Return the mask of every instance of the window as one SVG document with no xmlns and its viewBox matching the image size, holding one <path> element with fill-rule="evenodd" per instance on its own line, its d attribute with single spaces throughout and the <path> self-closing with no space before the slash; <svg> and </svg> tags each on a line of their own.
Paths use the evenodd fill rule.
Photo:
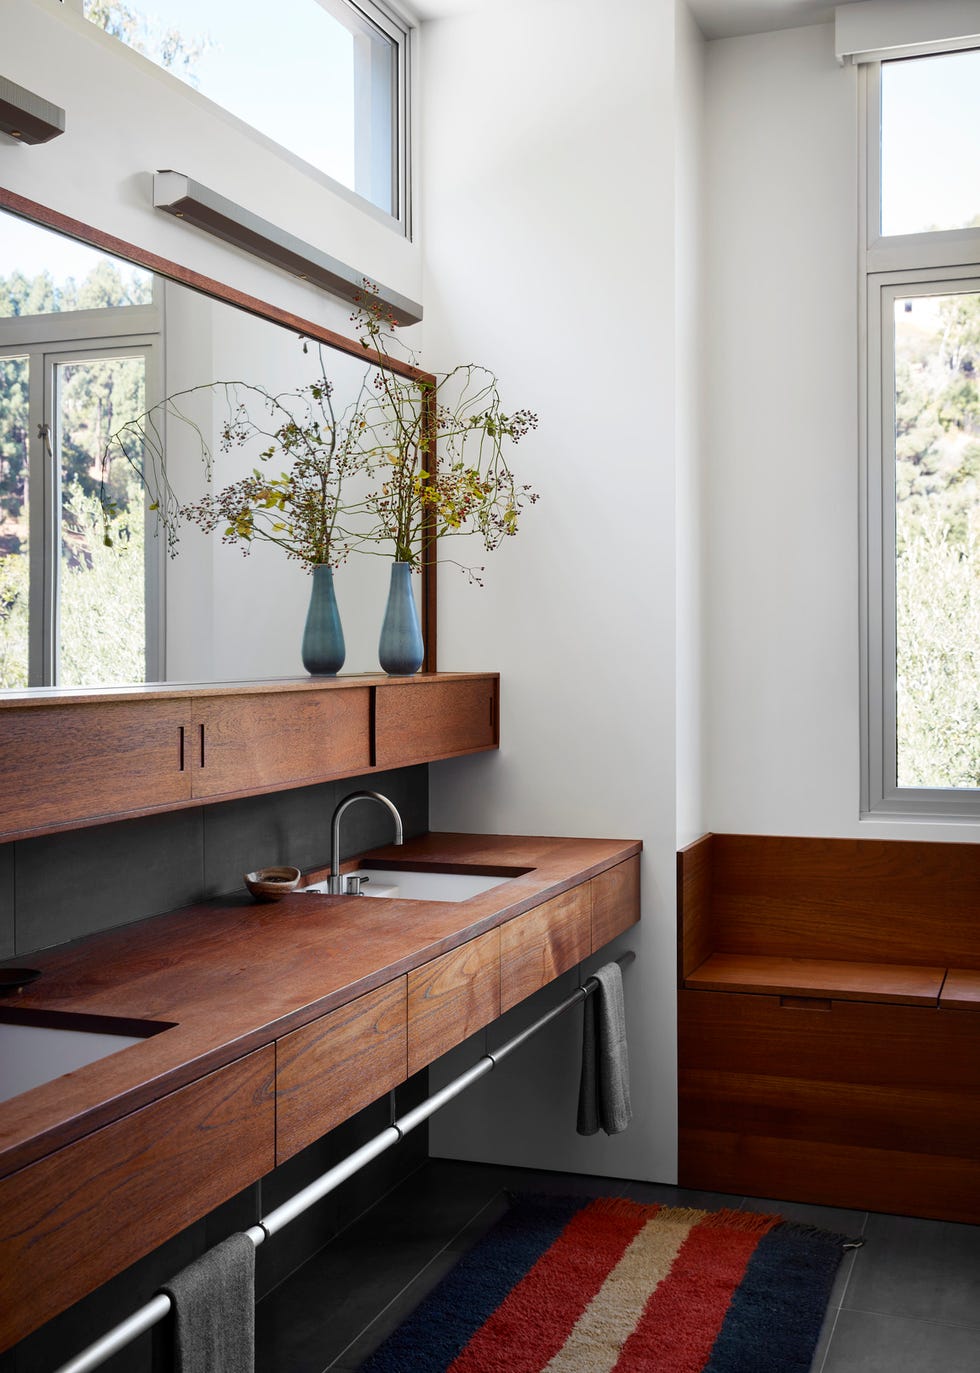
<svg viewBox="0 0 980 1373">
<path fill-rule="evenodd" d="M 274 7 L 231 0 L 167 0 L 165 23 L 155 17 L 161 8 L 147 0 L 80 0 L 84 17 L 191 86 L 226 111 L 380 211 L 406 225 L 408 30 L 375 0 L 276 0 Z"/>
<path fill-rule="evenodd" d="M 151 275 L 5 214 L 0 219 L 0 494 L 0 688 L 42 685 L 93 686 L 149 680 L 161 676 L 159 547 L 146 533 L 145 493 L 135 474 L 113 469 L 111 495 L 120 511 L 112 544 L 105 545 L 100 494 L 103 448 L 110 432 L 148 407 L 157 391 L 158 320 Z"/>
<path fill-rule="evenodd" d="M 865 317 L 868 347 L 864 373 L 867 422 L 863 448 L 864 767 L 862 809 L 867 814 L 901 814 L 940 818 L 980 818 L 980 50 L 865 63 L 861 73 L 866 105 Z"/>
</svg>

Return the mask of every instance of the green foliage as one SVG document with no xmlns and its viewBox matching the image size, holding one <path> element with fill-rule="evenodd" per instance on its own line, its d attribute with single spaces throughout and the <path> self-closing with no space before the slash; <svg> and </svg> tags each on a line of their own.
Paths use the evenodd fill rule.
<svg viewBox="0 0 980 1373">
<path fill-rule="evenodd" d="M 28 560 L 24 555 L 0 556 L 0 688 L 7 689 L 28 686 L 28 644 L 29 610 Z"/>
<path fill-rule="evenodd" d="M 898 680 L 897 684 L 899 785 L 909 787 L 980 788 L 980 540 L 970 534 L 964 548 L 958 548 L 941 522 L 932 519 L 908 540 L 898 560 Z"/>
<path fill-rule="evenodd" d="M 198 36 L 188 39 L 173 27 L 166 27 L 119 0 L 85 0 L 83 12 L 86 18 L 133 49 L 196 87 L 198 83 L 195 65 L 212 45 L 209 36 Z"/>
<path fill-rule="evenodd" d="M 933 327 L 905 327 L 896 330 L 896 467 L 898 764 L 900 786 L 980 788 L 980 387 L 980 295 L 962 294 L 941 298 Z"/>
</svg>

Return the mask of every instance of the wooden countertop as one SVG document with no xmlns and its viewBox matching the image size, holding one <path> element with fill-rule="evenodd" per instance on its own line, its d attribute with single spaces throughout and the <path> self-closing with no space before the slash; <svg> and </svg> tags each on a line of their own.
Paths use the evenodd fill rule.
<svg viewBox="0 0 980 1373">
<path fill-rule="evenodd" d="M 640 852 L 639 841 L 431 833 L 403 845 L 373 851 L 371 857 L 396 862 L 529 869 L 501 886 L 458 903 L 340 897 L 297 892 L 274 904 L 258 904 L 246 895 L 203 903 L 31 955 L 26 962 L 42 971 L 42 978 L 18 994 L 0 998 L 0 1010 L 70 1013 L 166 1023 L 172 1028 L 0 1104 L 0 1176 L 4 1176 L 258 1048 Z"/>
</svg>

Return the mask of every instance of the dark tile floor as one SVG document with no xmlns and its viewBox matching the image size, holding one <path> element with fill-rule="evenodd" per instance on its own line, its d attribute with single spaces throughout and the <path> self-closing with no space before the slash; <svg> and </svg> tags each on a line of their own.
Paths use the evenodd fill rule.
<svg viewBox="0 0 980 1373">
<path fill-rule="evenodd" d="M 866 1238 L 863 1248 L 848 1252 L 841 1266 L 811 1373 L 978 1373 L 980 1369 L 980 1227 L 677 1189 L 669 1186 L 472 1164 L 431 1161 L 372 1208 L 260 1303 L 257 1316 L 257 1373 L 351 1373 L 505 1210 L 505 1189 L 623 1195 L 645 1202 L 772 1211 L 829 1229 Z"/>
</svg>

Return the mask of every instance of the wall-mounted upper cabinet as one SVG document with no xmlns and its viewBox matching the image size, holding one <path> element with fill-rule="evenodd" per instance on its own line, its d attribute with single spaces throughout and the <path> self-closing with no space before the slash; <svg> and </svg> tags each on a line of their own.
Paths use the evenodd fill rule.
<svg viewBox="0 0 980 1373">
<path fill-rule="evenodd" d="M 0 699 L 0 766 L 4 780 L 0 804 L 0 842 L 235 797 L 297 787 L 497 747 L 497 674 L 447 674 L 391 680 L 373 676 L 238 684 L 224 687 L 138 688 L 96 692 L 19 692 Z"/>
</svg>

